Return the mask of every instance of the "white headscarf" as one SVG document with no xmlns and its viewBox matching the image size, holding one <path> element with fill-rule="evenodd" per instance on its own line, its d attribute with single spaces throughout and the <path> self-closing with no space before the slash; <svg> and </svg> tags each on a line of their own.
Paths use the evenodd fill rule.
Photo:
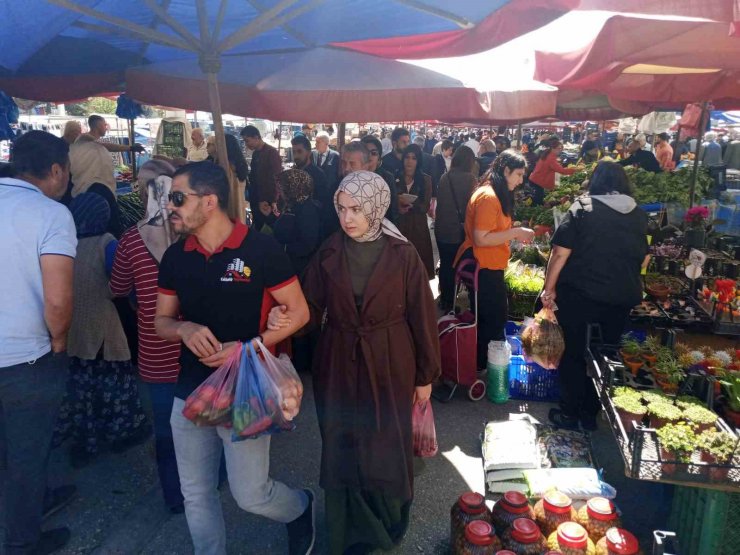
<svg viewBox="0 0 740 555">
<path fill-rule="evenodd" d="M 363 236 L 355 240 L 359 242 L 369 242 L 377 240 L 384 234 L 406 242 L 407 240 L 394 224 L 385 217 L 390 205 L 390 189 L 382 177 L 372 172 L 363 170 L 350 173 L 341 182 L 334 197 L 335 207 L 339 215 L 338 196 L 342 191 L 351 197 L 360 205 L 363 214 L 369 223 L 369 228 Z"/>
<path fill-rule="evenodd" d="M 143 165 L 139 173 L 139 187 L 147 187 L 147 204 L 144 218 L 140 220 L 137 226 L 148 251 L 159 263 L 165 251 L 172 242 L 169 221 L 165 208 L 171 188 L 172 180 L 167 174 L 172 175 L 175 170 L 173 166 L 167 162 L 160 160 L 150 160 Z"/>
</svg>

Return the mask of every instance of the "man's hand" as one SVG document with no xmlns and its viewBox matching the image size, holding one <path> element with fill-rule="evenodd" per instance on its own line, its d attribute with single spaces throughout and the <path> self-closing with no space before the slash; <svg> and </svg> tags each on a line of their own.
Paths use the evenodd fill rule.
<svg viewBox="0 0 740 555">
<path fill-rule="evenodd" d="M 542 303 L 543 307 L 549 309 L 553 309 L 555 306 L 556 292 L 553 290 L 547 291 L 549 290 L 543 290 L 540 296 Z"/>
<path fill-rule="evenodd" d="M 57 338 L 51 340 L 51 349 L 53 353 L 63 353 L 66 349 L 66 337 L 62 339 Z"/>
<path fill-rule="evenodd" d="M 141 153 L 145 152 L 145 147 L 138 143 L 134 143 L 136 144 L 132 145 L 130 150 L 137 153 Z"/>
<path fill-rule="evenodd" d="M 427 401 L 430 399 L 432 391 L 432 386 L 433 385 L 429 384 L 425 386 L 419 386 L 415 387 L 413 402 L 414 404 L 417 403 Z"/>
<path fill-rule="evenodd" d="M 291 319 L 286 315 L 287 306 L 283 305 L 279 305 L 272 308 L 268 316 L 267 329 L 274 331 L 278 331 L 291 325 Z"/>
<path fill-rule="evenodd" d="M 221 344 L 207 327 L 191 322 L 184 322 L 179 327 L 177 331 L 183 342 L 193 353 L 201 359 L 205 359 L 220 352 Z"/>
<path fill-rule="evenodd" d="M 223 343 L 221 350 L 214 354 L 208 357 L 199 359 L 201 363 L 211 368 L 217 368 L 223 365 L 226 361 L 233 353 L 235 349 L 239 348 L 239 342 L 234 341 L 232 342 Z"/>
</svg>

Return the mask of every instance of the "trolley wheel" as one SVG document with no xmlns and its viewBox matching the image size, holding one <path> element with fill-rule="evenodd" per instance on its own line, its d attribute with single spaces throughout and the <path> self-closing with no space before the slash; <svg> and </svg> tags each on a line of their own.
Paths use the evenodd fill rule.
<svg viewBox="0 0 740 555">
<path fill-rule="evenodd" d="M 485 396 L 486 392 L 486 384 L 482 380 L 478 379 L 468 388 L 468 396 L 470 400 L 475 401 L 479 401 Z"/>
</svg>

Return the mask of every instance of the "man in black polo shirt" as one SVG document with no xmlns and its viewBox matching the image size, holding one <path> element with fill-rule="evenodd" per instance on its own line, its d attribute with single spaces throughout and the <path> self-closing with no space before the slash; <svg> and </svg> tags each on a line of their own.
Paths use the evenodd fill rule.
<svg viewBox="0 0 740 555">
<path fill-rule="evenodd" d="M 171 422 L 186 514 L 196 555 L 225 554 L 225 530 L 218 489 L 218 466 L 223 448 L 232 495 L 242 509 L 288 524 L 289 554 L 306 554 L 312 551 L 314 540 L 314 498 L 311 490 L 294 490 L 269 478 L 269 435 L 242 442 L 231 442 L 231 431 L 224 427 L 198 427 L 182 415 L 185 398 L 229 357 L 240 341 L 248 341 L 262 333 L 262 342 L 269 347 L 292 335 L 308 321 L 308 308 L 288 258 L 273 238 L 248 229 L 243 223 L 228 219 L 229 182 L 222 167 L 206 162 L 187 164 L 175 173 L 168 207 L 174 232 L 188 236 L 166 250 L 161 262 L 155 327 L 159 336 L 170 341 L 182 341 L 181 369 L 176 390 Z M 275 304 L 286 305 L 292 325 L 279 331 L 265 331 L 269 310 Z M 299 399 L 288 399 L 282 408 L 293 415 L 297 413 Z"/>
</svg>

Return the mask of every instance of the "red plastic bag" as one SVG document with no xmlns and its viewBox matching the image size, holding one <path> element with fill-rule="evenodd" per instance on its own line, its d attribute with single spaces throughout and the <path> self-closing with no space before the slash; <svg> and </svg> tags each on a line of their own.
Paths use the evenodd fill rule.
<svg viewBox="0 0 740 555">
<path fill-rule="evenodd" d="M 292 420 L 297 412 L 303 392 L 301 381 L 288 357 L 284 355 L 278 358 L 273 356 L 261 342 L 256 342 L 260 349 L 259 354 L 249 342 L 244 346 L 238 374 L 232 420 L 232 441 L 240 441 L 282 431 L 292 431 L 296 426 Z M 292 406 L 293 412 L 288 412 L 285 406 Z"/>
<path fill-rule="evenodd" d="M 521 334 L 521 339 L 526 361 L 533 362 L 546 369 L 557 369 L 565 348 L 562 329 L 558 324 L 554 312 L 550 309 L 544 308 L 535 315 L 534 319 L 527 323 Z"/>
<path fill-rule="evenodd" d="M 197 388 L 186 399 L 182 414 L 198 426 L 209 426 L 230 425 L 232 416 L 232 408 L 234 399 L 236 380 L 241 360 L 242 350 L 241 345 L 234 350 L 231 356 Z"/>
<path fill-rule="evenodd" d="M 418 457 L 427 458 L 432 457 L 437 454 L 438 448 L 437 440 L 431 401 L 422 401 L 414 404 L 412 416 L 413 442 L 414 455 Z"/>
</svg>

